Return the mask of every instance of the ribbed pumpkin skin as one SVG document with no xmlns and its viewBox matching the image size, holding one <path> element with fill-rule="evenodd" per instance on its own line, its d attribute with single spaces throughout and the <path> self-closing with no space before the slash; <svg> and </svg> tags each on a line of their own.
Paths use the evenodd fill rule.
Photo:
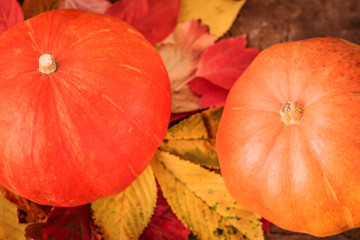
<svg viewBox="0 0 360 240">
<path fill-rule="evenodd" d="M 74 206 L 84 204 L 106 196 L 115 194 L 125 189 L 147 166 L 165 134 L 170 117 L 171 99 L 171 91 L 168 75 L 160 57 L 151 44 L 131 26 L 119 20 L 99 14 L 73 10 L 57 10 L 44 13 L 16 26 L 0 36 L 0 184 L 20 195 L 41 204 L 60 206 Z M 39 72 L 39 57 L 44 53 L 52 54 L 57 64 L 57 71 L 50 75 L 45 75 Z"/>
<path fill-rule="evenodd" d="M 261 52 L 237 81 L 229 93 L 218 129 L 216 144 L 223 178 L 229 191 L 237 201 L 280 227 L 288 230 L 308 233 L 317 236 L 333 235 L 360 226 L 360 47 L 344 40 L 333 38 L 316 38 L 301 41 L 277 44 Z M 287 125 L 281 121 L 279 111 L 286 101 L 298 103 L 303 109 L 303 116 L 297 124 Z"/>
</svg>

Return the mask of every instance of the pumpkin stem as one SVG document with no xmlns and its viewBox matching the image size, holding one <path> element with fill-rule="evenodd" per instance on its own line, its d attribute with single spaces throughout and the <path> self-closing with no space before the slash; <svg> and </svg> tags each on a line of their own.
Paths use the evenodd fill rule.
<svg viewBox="0 0 360 240">
<path fill-rule="evenodd" d="M 285 102 L 280 110 L 281 120 L 287 125 L 293 124 L 297 124 L 300 120 L 302 116 L 303 112 L 303 110 L 297 103 L 291 102 Z"/>
<path fill-rule="evenodd" d="M 44 54 L 40 56 L 39 61 L 39 71 L 44 74 L 49 75 L 55 72 L 57 68 L 56 64 L 53 58 L 50 54 Z"/>
</svg>

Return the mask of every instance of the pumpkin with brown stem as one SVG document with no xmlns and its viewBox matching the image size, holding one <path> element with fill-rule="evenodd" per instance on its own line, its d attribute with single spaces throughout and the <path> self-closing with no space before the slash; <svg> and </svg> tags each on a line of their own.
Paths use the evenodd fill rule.
<svg viewBox="0 0 360 240">
<path fill-rule="evenodd" d="M 341 39 L 331 38 L 316 38 L 301 41 L 277 44 L 261 52 L 237 81 L 229 93 L 218 129 L 216 144 L 223 178 L 229 191 L 237 201 L 277 225 L 285 229 L 307 233 L 317 236 L 333 235 L 360 226 L 360 50 L 359 46 Z"/>
<path fill-rule="evenodd" d="M 43 13 L 12 28 L 0 36 L 0 184 L 12 191 L 40 204 L 63 206 L 72 206 L 84 204 L 122 191 L 145 169 L 164 137 L 169 122 L 171 103 L 171 90 L 167 72 L 159 55 L 151 44 L 136 30 L 128 24 L 114 18 L 103 15 L 74 10 L 56 10 Z"/>
</svg>

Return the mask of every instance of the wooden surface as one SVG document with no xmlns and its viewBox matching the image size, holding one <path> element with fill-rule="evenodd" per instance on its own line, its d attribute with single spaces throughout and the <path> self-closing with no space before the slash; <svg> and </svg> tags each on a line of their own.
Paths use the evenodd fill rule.
<svg viewBox="0 0 360 240">
<path fill-rule="evenodd" d="M 262 49 L 279 42 L 291 41 L 314 37 L 324 37 L 328 36 L 344 38 L 355 43 L 360 44 L 360 0 L 265 0 L 248 0 L 245 4 L 233 26 L 230 30 L 228 35 L 235 35 L 246 34 L 248 39 L 249 46 L 256 47 Z"/>
<path fill-rule="evenodd" d="M 281 42 L 291 41 L 314 37 L 324 37 L 329 36 L 342 38 L 360 45 L 360 0 L 256 0 L 247 0 L 247 2 L 241 11 L 233 26 L 225 37 L 247 34 L 248 46 L 255 47 L 262 49 L 274 44 Z M 360 229 L 355 229 L 336 236 L 321 238 L 317 238 L 309 235 L 291 232 L 283 230 L 271 224 L 270 234 L 265 234 L 267 240 L 360 240 Z"/>
<path fill-rule="evenodd" d="M 286 231 L 274 225 L 271 225 L 270 229 L 270 233 L 268 234 L 265 233 L 265 240 L 360 240 L 360 229 L 354 229 L 343 233 L 338 235 L 328 237 L 320 238 L 304 234 L 287 231 Z"/>
</svg>

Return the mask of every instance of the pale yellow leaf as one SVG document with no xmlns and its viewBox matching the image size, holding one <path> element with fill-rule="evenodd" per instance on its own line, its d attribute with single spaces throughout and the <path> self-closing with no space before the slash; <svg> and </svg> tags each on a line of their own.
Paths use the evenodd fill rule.
<svg viewBox="0 0 360 240">
<path fill-rule="evenodd" d="M 90 204 L 93 211 L 93 216 L 95 224 L 99 229 L 105 240 L 117 240 L 138 239 L 149 222 L 152 216 L 156 204 L 157 194 L 157 188 L 153 172 L 150 164 L 139 177 L 127 188 L 122 192 L 116 195 L 101 199 Z"/>
<path fill-rule="evenodd" d="M 220 37 L 229 30 L 237 16 L 242 7 L 246 1 L 244 0 L 181 0 L 181 8 L 178 19 L 179 22 L 187 21 L 193 19 L 201 19 L 203 23 L 204 23 L 210 27 L 210 32 L 218 37 Z"/>
<path fill-rule="evenodd" d="M 169 152 L 180 157 L 205 166 L 218 169 L 219 165 L 215 147 L 215 139 L 218 125 L 222 112 L 222 108 L 212 108 L 193 115 L 188 118 L 169 128 L 163 142 L 160 147 L 161 150 Z"/>
<path fill-rule="evenodd" d="M 218 174 L 205 169 L 196 164 L 181 159 L 176 156 L 166 152 L 158 151 L 152 162 L 153 170 L 164 195 L 172 209 L 179 219 L 183 221 L 188 228 L 201 239 L 244 239 L 259 240 L 264 239 L 260 217 L 236 203 L 226 190 L 222 177 Z"/>
<path fill-rule="evenodd" d="M 18 213 L 17 206 L 4 197 L 1 193 L 0 195 L 0 239 L 3 240 L 25 240 L 25 229 L 27 226 L 27 224 L 23 224 L 19 223 L 18 218 Z"/>
<path fill-rule="evenodd" d="M 39 240 L 43 239 L 42 228 L 44 223 L 47 219 L 53 207 L 49 206 L 45 206 L 37 204 L 14 193 L 1 186 L 0 187 L 0 240 L 7 239 L 11 240 L 16 239 L 20 239 Z"/>
<path fill-rule="evenodd" d="M 188 112 L 200 109 L 199 101 L 200 97 L 191 91 L 187 84 L 191 80 L 192 80 L 196 71 L 201 54 L 205 49 L 214 43 L 214 36 L 210 35 L 207 27 L 196 21 L 189 21 L 177 25 L 173 33 L 168 36 L 169 37 L 155 47 L 162 58 L 163 61 L 168 72 L 171 84 L 172 94 L 172 113 Z"/>
<path fill-rule="evenodd" d="M 16 206 L 19 210 L 22 210 L 25 214 L 23 221 L 25 221 L 28 223 L 32 223 L 36 222 L 38 223 L 42 223 L 46 221 L 53 207 L 49 206 L 40 205 L 20 196 L 12 192 L 1 186 L 0 187 L 0 195 L 1 195 Z"/>
<path fill-rule="evenodd" d="M 60 4 L 63 0 L 24 0 L 22 7 L 24 14 L 24 18 L 27 19 L 46 11 L 57 9 Z"/>
</svg>

